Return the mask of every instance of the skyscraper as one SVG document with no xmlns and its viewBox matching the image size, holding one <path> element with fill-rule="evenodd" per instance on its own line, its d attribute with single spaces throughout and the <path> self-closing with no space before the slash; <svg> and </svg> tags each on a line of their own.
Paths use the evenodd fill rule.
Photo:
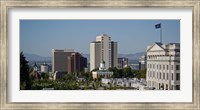
<svg viewBox="0 0 200 110">
<path fill-rule="evenodd" d="M 68 65 L 68 57 L 72 55 L 71 54 L 75 51 L 72 49 L 60 50 L 56 49 L 52 49 L 52 72 L 58 71 L 61 72 L 67 72 L 68 70 L 67 71 L 68 67 L 67 69 Z"/>
<path fill-rule="evenodd" d="M 84 71 L 84 68 L 88 67 L 87 66 L 87 58 L 83 57 L 80 53 L 76 52 L 73 52 L 75 51 L 71 49 L 63 50 L 58 50 L 52 49 L 52 71 L 55 72 L 57 71 L 62 72 L 66 72 L 71 73 L 71 72 L 75 73 L 77 72 Z"/>
<path fill-rule="evenodd" d="M 96 41 L 91 42 L 90 45 L 90 71 L 94 69 L 99 67 L 102 60 L 103 61 L 105 62 L 105 68 L 108 69 L 110 67 L 117 67 L 118 62 L 117 61 L 117 42 L 113 42 L 111 41 L 111 37 L 105 34 L 101 34 L 103 35 L 100 35 L 96 37 Z"/>
<path fill-rule="evenodd" d="M 84 71 L 84 68 L 88 67 L 87 66 L 87 58 L 84 58 L 80 53 L 76 52 L 75 52 L 71 54 L 72 55 L 68 57 L 68 72 L 71 73 L 76 73 L 82 71 Z"/>
<path fill-rule="evenodd" d="M 118 51 L 117 42 L 115 42 L 111 41 L 111 67 L 118 67 L 118 52 L 117 49 Z"/>
</svg>

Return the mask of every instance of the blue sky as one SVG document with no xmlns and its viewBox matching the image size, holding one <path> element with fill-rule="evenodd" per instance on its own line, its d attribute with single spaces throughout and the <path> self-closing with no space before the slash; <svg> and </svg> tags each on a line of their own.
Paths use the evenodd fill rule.
<svg viewBox="0 0 200 110">
<path fill-rule="evenodd" d="M 89 52 L 89 46 L 90 42 L 95 41 L 96 36 L 102 34 L 107 34 L 111 36 L 111 40 L 118 42 L 118 53 L 122 53 L 126 54 L 131 53 L 142 52 L 146 51 L 146 47 L 151 44 L 155 42 L 159 42 L 160 38 L 160 29 L 155 29 L 155 25 L 162 22 L 162 35 L 163 43 L 180 43 L 180 20 L 20 20 L 20 51 L 27 53 L 35 54 L 43 56 L 51 56 L 51 49 L 63 49 L 68 48 L 73 49 L 78 52 L 88 54 Z"/>
</svg>

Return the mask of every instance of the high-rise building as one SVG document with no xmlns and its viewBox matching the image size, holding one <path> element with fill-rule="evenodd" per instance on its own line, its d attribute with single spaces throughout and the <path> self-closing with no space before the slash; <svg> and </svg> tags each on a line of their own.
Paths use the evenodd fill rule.
<svg viewBox="0 0 200 110">
<path fill-rule="evenodd" d="M 59 50 L 57 49 L 52 49 L 52 72 L 58 71 L 61 72 L 68 72 L 67 68 L 68 70 L 68 57 L 72 55 L 71 54 L 75 51 L 72 49 Z"/>
<path fill-rule="evenodd" d="M 122 57 L 120 58 L 118 58 L 118 67 L 119 69 L 123 69 L 124 67 L 128 66 L 128 58 Z"/>
<path fill-rule="evenodd" d="M 100 56 L 101 48 L 101 42 L 91 42 L 90 45 L 90 71 L 96 68 L 98 68 L 100 63 L 101 63 L 101 54 Z"/>
<path fill-rule="evenodd" d="M 170 43 L 165 45 L 165 44 L 160 43 L 156 43 L 147 47 L 147 72 L 146 76 L 147 84 L 148 87 L 152 87 L 156 89 L 167 90 L 180 90 L 180 43 Z"/>
<path fill-rule="evenodd" d="M 82 71 L 84 71 L 84 68 L 88 67 L 87 66 L 87 59 L 83 57 L 80 53 L 76 52 L 75 52 L 71 54 L 72 55 L 68 57 L 68 71 L 69 73 L 73 72 L 71 73 L 76 73 Z"/>
<path fill-rule="evenodd" d="M 80 53 L 76 52 L 73 51 L 75 50 L 70 49 L 62 50 L 58 50 L 52 49 L 52 71 L 54 72 L 58 71 L 59 72 L 66 72 L 70 73 L 71 72 L 75 73 L 80 71 L 84 71 L 84 68 L 88 67 L 87 66 L 87 58 L 83 57 Z"/>
<path fill-rule="evenodd" d="M 144 55 L 140 57 L 139 60 L 139 70 L 143 70 L 146 69 L 146 55 Z"/>
<path fill-rule="evenodd" d="M 41 65 L 41 73 L 49 73 L 49 65 L 45 63 Z"/>
<path fill-rule="evenodd" d="M 117 42 L 115 42 L 111 41 L 111 67 L 113 68 L 114 67 L 118 67 L 118 49 Z"/>
<path fill-rule="evenodd" d="M 111 37 L 105 34 L 103 34 L 101 35 L 96 37 L 96 41 L 90 43 L 90 71 L 99 67 L 100 67 L 100 63 L 103 61 L 105 61 L 105 68 L 108 69 L 110 67 L 117 67 L 118 64 L 117 59 L 117 42 L 113 42 L 111 41 Z"/>
</svg>

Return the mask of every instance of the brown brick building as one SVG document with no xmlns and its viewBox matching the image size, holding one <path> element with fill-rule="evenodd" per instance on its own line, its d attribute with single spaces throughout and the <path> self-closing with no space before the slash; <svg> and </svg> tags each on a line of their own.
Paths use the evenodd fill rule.
<svg viewBox="0 0 200 110">
<path fill-rule="evenodd" d="M 73 72 L 75 73 L 81 71 L 82 69 L 83 71 L 86 66 L 87 68 L 87 59 L 83 57 L 80 53 L 76 52 L 73 52 L 75 51 L 71 49 L 63 50 L 59 50 L 53 49 L 52 52 L 52 71 L 55 72 L 57 71 L 62 72 L 69 72 L 67 73 Z"/>
</svg>

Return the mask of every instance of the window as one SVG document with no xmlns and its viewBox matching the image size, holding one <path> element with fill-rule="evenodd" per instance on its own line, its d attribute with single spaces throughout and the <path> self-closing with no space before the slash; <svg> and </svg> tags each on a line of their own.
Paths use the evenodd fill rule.
<svg viewBox="0 0 200 110">
<path fill-rule="evenodd" d="M 167 74 L 167 81 L 169 79 L 168 72 Z"/>
<path fill-rule="evenodd" d="M 165 79 L 165 73 L 163 73 L 163 79 Z"/>
<path fill-rule="evenodd" d="M 175 88 L 176 90 L 180 90 L 180 85 L 176 85 Z"/>
<path fill-rule="evenodd" d="M 161 78 L 161 72 L 160 74 L 160 80 Z"/>
<path fill-rule="evenodd" d="M 157 71 L 157 77 L 158 79 L 159 77 L 158 74 L 159 75 Z"/>
<path fill-rule="evenodd" d="M 180 73 L 176 73 L 176 80 L 179 81 L 180 79 Z"/>
<path fill-rule="evenodd" d="M 180 65 L 176 65 L 176 70 L 180 70 Z"/>
<path fill-rule="evenodd" d="M 157 64 L 157 68 L 158 70 L 158 66 Z"/>
<path fill-rule="evenodd" d="M 172 81 L 173 79 L 173 72 L 172 74 Z"/>
<path fill-rule="evenodd" d="M 167 71 L 168 69 L 168 64 L 167 66 Z"/>
<path fill-rule="evenodd" d="M 155 73 L 153 71 L 153 77 L 155 77 Z"/>
<path fill-rule="evenodd" d="M 173 64 L 171 67 L 171 70 L 173 70 Z"/>
<path fill-rule="evenodd" d="M 153 63 L 153 69 L 155 65 Z"/>
<path fill-rule="evenodd" d="M 165 69 L 165 65 L 163 65 L 163 71 Z"/>
</svg>

